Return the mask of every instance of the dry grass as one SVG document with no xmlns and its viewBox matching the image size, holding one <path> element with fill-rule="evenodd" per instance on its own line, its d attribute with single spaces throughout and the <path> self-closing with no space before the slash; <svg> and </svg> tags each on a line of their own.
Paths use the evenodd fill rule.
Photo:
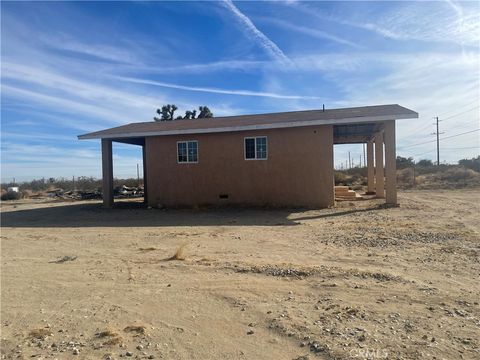
<svg viewBox="0 0 480 360">
<path fill-rule="evenodd" d="M 146 326 L 142 325 L 130 325 L 124 328 L 125 333 L 126 332 L 134 332 L 138 334 L 144 334 L 146 330 Z"/>
<path fill-rule="evenodd" d="M 165 259 L 166 261 L 179 260 L 185 260 L 186 258 L 185 249 L 187 245 L 187 243 L 182 243 L 177 249 L 173 256 L 169 257 L 170 258 Z"/>
<path fill-rule="evenodd" d="M 148 251 L 154 251 L 158 249 L 154 247 L 147 247 L 145 248 L 139 248 L 139 251 L 147 252 Z"/>
<path fill-rule="evenodd" d="M 122 338 L 115 330 L 109 329 L 102 331 L 95 334 L 96 337 L 100 339 L 104 339 L 105 340 L 101 343 L 104 345 L 114 345 L 119 344 L 122 340 Z"/>
<path fill-rule="evenodd" d="M 48 329 L 42 328 L 38 328 L 40 329 L 34 329 L 29 332 L 29 337 L 33 339 L 42 339 L 42 340 L 49 336 L 52 336 L 52 332 Z"/>
</svg>

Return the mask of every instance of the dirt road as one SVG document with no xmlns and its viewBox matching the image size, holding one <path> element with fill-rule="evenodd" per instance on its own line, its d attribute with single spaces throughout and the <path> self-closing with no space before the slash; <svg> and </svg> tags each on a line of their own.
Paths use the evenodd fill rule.
<svg viewBox="0 0 480 360">
<path fill-rule="evenodd" d="M 376 200 L 341 203 L 334 209 L 307 211 L 226 209 L 205 211 L 144 209 L 131 205 L 112 210 L 102 209 L 97 201 L 51 203 L 28 201 L 2 203 L 1 264 L 1 336 L 2 358 L 11 359 L 109 359 L 124 357 L 143 359 L 361 359 L 367 358 L 440 359 L 480 359 L 480 224 L 480 190 L 412 191 L 398 194 L 401 207 L 386 209 Z M 185 244 L 185 260 L 169 260 L 181 244 Z"/>
</svg>

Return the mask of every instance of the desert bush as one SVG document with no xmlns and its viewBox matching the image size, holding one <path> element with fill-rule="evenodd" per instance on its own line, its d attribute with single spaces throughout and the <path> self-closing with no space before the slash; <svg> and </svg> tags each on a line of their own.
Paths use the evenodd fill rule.
<svg viewBox="0 0 480 360">
<path fill-rule="evenodd" d="M 344 173 L 339 171 L 335 171 L 334 173 L 334 177 L 335 185 L 338 185 L 345 184 L 347 177 Z"/>
<path fill-rule="evenodd" d="M 433 162 L 431 160 L 425 159 L 421 159 L 423 160 L 419 160 L 416 165 L 420 167 L 429 167 L 433 166 Z"/>
<path fill-rule="evenodd" d="M 413 184 L 413 175 L 414 173 L 412 168 L 404 168 L 404 169 L 397 171 L 397 180 L 400 186 L 401 185 L 409 185 Z"/>
<path fill-rule="evenodd" d="M 461 181 L 480 178 L 480 174 L 476 172 L 471 169 L 468 169 L 464 167 L 454 167 L 442 172 L 436 173 L 434 176 L 435 179 L 443 181 L 459 182 Z"/>
<path fill-rule="evenodd" d="M 480 172 L 480 156 L 478 156 L 478 157 L 470 159 L 463 159 L 458 161 L 459 165 L 460 165 L 473 170 L 477 172 Z"/>
<path fill-rule="evenodd" d="M 18 200 L 22 198 L 22 193 L 19 192 L 9 191 L 5 193 L 4 192 L 1 196 L 1 200 L 3 201 L 10 200 Z"/>
<path fill-rule="evenodd" d="M 413 166 L 414 165 L 413 158 L 411 157 L 406 158 L 401 156 L 397 156 L 396 159 L 396 163 L 397 169 L 402 169 Z"/>
<path fill-rule="evenodd" d="M 19 188 L 22 192 L 28 190 L 37 193 L 53 189 L 61 188 L 65 191 L 77 190 L 86 191 L 90 191 L 101 190 L 102 186 L 102 180 L 92 177 L 83 176 L 75 178 L 74 182 L 72 178 L 67 179 L 62 177 L 61 178 L 37 179 L 19 184 L 14 184 L 13 182 L 1 184 L 2 188 L 6 188 L 14 186 L 19 186 Z M 130 187 L 134 187 L 138 185 L 138 180 L 135 178 L 120 179 L 114 178 L 114 187 L 125 185 Z"/>
</svg>

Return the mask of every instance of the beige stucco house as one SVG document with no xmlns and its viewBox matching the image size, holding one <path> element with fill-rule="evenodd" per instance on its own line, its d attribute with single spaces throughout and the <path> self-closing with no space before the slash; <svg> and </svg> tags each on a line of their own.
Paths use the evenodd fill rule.
<svg viewBox="0 0 480 360">
<path fill-rule="evenodd" d="M 135 123 L 79 136 L 79 139 L 102 139 L 102 157 L 104 206 L 113 206 L 113 186 L 112 141 L 142 146 L 145 189 L 145 200 L 151 207 L 164 206 L 170 207 L 179 206 L 212 205 L 295 206 L 314 208 L 322 208 L 334 205 L 334 144 L 367 143 L 368 190 L 376 193 L 378 197 L 385 197 L 388 204 L 396 204 L 395 131 L 395 121 L 399 119 L 418 118 L 418 113 L 398 105 L 382 105 L 328 110 L 313 110 L 186 120 Z"/>
</svg>

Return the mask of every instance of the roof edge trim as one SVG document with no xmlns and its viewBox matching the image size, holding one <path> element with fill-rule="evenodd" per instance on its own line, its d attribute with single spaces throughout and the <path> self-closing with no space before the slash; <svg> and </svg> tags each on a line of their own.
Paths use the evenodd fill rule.
<svg viewBox="0 0 480 360">
<path fill-rule="evenodd" d="M 348 118 L 340 119 L 308 120 L 309 121 L 296 121 L 281 123 L 236 126 L 215 128 L 194 129 L 172 130 L 141 132 L 128 132 L 121 134 L 111 134 L 107 135 L 97 134 L 86 134 L 77 136 L 79 140 L 98 139 L 109 139 L 120 138 L 141 137 L 160 136 L 175 135 L 192 134 L 213 133 L 230 132 L 284 128 L 300 127 L 320 125 L 331 125 L 370 122 L 375 122 L 393 120 L 418 118 L 418 113 L 406 113 L 404 114 L 386 115 Z"/>
</svg>

